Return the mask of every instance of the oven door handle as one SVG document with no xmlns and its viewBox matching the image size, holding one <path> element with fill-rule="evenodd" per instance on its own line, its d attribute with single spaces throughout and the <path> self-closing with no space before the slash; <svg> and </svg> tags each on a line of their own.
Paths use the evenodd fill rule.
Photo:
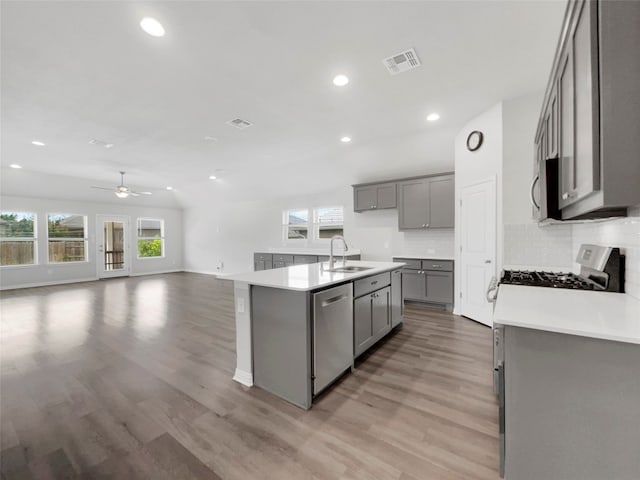
<svg viewBox="0 0 640 480">
<path fill-rule="evenodd" d="M 497 297 L 498 287 L 498 283 L 497 279 L 494 275 L 490 281 L 486 294 L 486 300 L 490 303 L 495 303 Z"/>
</svg>

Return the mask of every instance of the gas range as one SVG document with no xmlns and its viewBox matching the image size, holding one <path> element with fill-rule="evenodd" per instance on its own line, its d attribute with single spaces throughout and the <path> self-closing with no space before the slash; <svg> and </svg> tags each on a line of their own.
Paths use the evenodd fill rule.
<svg viewBox="0 0 640 480">
<path fill-rule="evenodd" d="M 619 248 L 583 244 L 579 250 L 576 261 L 580 266 L 580 274 L 543 271 L 504 270 L 499 283 L 504 284 L 582 290 L 617 292 L 624 293 L 625 256 L 620 253 Z"/>
<path fill-rule="evenodd" d="M 587 278 L 582 277 L 573 273 L 561 273 L 541 271 L 505 270 L 500 281 L 501 284 L 506 284 L 543 287 L 561 288 L 581 290 L 597 290 L 604 291 L 605 287 Z"/>
</svg>

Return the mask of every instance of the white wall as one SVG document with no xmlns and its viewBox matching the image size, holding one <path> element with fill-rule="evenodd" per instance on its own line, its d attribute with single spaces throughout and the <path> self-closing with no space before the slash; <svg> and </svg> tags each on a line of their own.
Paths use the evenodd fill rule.
<svg viewBox="0 0 640 480">
<path fill-rule="evenodd" d="M 46 199 L 12 196 L 1 196 L 0 201 L 0 209 L 7 211 L 33 212 L 37 214 L 37 241 L 39 264 L 31 266 L 6 266 L 0 268 L 0 285 L 2 289 L 77 281 L 97 279 L 96 245 L 96 214 L 125 215 L 130 217 L 133 231 L 138 217 L 160 218 L 164 220 L 165 234 L 165 254 L 163 258 L 137 259 L 135 253 L 131 256 L 131 274 L 134 275 L 183 270 L 183 233 L 182 210 L 171 208 L 163 208 L 141 207 L 125 203 L 115 204 L 90 203 L 56 199 Z M 47 230 L 46 217 L 47 213 L 67 213 L 88 215 L 88 261 L 69 264 L 47 264 Z M 132 231 L 130 251 L 135 252 L 135 232 Z"/>
<path fill-rule="evenodd" d="M 343 205 L 345 214 L 345 237 L 350 247 L 361 250 L 362 259 L 388 261 L 394 256 L 409 255 L 422 255 L 435 258 L 453 258 L 453 229 L 434 230 L 422 232 L 398 232 L 397 209 L 358 213 L 353 212 L 353 187 L 346 186 L 339 189 L 311 195 L 282 198 L 260 202 L 231 203 L 212 206 L 202 206 L 185 209 L 184 215 L 185 225 L 189 225 L 189 234 L 185 240 L 185 269 L 192 271 L 227 274 L 253 270 L 253 253 L 284 246 L 297 247 L 328 248 L 328 241 L 304 243 L 287 243 L 283 241 L 282 224 L 282 213 L 285 209 Z"/>
<path fill-rule="evenodd" d="M 455 186 L 456 230 L 454 252 L 455 250 L 455 299 L 459 299 L 461 286 L 460 279 L 461 266 L 460 261 L 460 211 L 459 200 L 464 187 L 492 178 L 496 179 L 496 200 L 497 204 L 496 225 L 496 272 L 500 271 L 502 263 L 502 187 L 503 131 L 503 107 L 501 102 L 466 124 L 455 138 L 455 171 L 456 179 Z M 480 149 L 471 153 L 466 146 L 468 134 L 475 130 L 483 131 L 483 143 Z"/>
</svg>

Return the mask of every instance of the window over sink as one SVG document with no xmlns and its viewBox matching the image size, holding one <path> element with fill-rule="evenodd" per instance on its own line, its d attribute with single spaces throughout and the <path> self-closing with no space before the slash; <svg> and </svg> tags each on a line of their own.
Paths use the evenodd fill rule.
<svg viewBox="0 0 640 480">
<path fill-rule="evenodd" d="M 343 235 L 344 231 L 344 210 L 342 206 L 337 206 L 333 207 L 321 207 L 314 209 L 314 223 L 315 227 L 314 232 L 314 239 L 317 240 L 329 239 L 335 235 Z"/>
<path fill-rule="evenodd" d="M 313 242 L 323 242 L 328 240 L 335 235 L 343 235 L 344 231 L 344 208 L 341 206 L 324 206 L 311 209 L 291 209 L 283 211 L 283 238 L 285 242 L 302 242 L 306 243 Z"/>
</svg>

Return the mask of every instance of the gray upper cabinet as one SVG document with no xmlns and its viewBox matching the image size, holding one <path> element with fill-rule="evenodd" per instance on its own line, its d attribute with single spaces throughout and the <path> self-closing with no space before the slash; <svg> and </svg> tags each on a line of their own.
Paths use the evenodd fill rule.
<svg viewBox="0 0 640 480">
<path fill-rule="evenodd" d="M 427 177 L 399 182 L 399 230 L 410 230 L 430 228 L 454 228 L 454 175 L 445 175 L 447 176 Z"/>
<path fill-rule="evenodd" d="M 620 2 L 589 0 L 569 0 L 563 26 L 535 137 L 536 149 L 536 175 L 540 170 L 540 162 L 550 158 L 558 158 L 557 173 L 548 178 L 540 173 L 541 192 L 549 192 L 547 199 L 553 197 L 559 208 L 558 219 L 569 220 L 625 215 L 627 207 L 640 204 L 640 163 L 638 159 L 640 140 L 638 129 L 640 121 L 640 56 L 632 46 L 640 45 L 640 1 Z"/>
<path fill-rule="evenodd" d="M 354 211 L 358 212 L 375 209 L 383 209 L 396 208 L 397 202 L 397 188 L 396 183 L 386 183 L 358 186 L 354 187 Z"/>
<path fill-rule="evenodd" d="M 454 177 L 451 175 L 442 177 L 434 177 L 428 179 L 428 216 L 427 223 L 430 228 L 453 228 L 454 226 L 455 195 L 454 188 Z"/>
</svg>

